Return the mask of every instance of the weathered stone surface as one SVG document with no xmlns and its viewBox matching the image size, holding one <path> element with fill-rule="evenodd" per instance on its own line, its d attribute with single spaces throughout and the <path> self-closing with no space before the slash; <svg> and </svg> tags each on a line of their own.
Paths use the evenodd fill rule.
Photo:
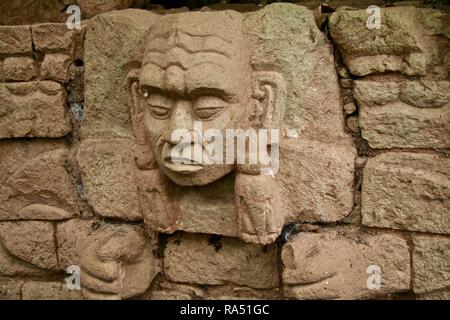
<svg viewBox="0 0 450 320">
<path fill-rule="evenodd" d="M 359 80 L 355 84 L 354 94 L 360 108 L 359 121 L 362 132 L 362 137 L 368 141 L 369 145 L 373 148 L 448 148 L 450 144 L 448 137 L 450 136 L 450 127 L 448 123 L 450 116 L 450 81 L 418 81 L 382 82 Z"/>
<path fill-rule="evenodd" d="M 54 50 L 61 51 L 71 52 L 73 49 L 73 44 L 76 30 L 68 29 L 66 23 L 46 23 L 42 24 L 31 25 L 33 41 L 36 50 L 47 52 L 56 51 Z"/>
<path fill-rule="evenodd" d="M 76 5 L 80 8 L 81 18 L 86 19 L 90 18 L 96 15 L 105 12 L 124 9 L 132 6 L 139 7 L 146 7 L 150 1 L 146 0 L 74 0 L 69 2 L 61 0 L 8 0 L 0 3 L 0 24 L 7 25 L 36 24 L 46 22 L 56 22 L 65 23 L 72 12 L 66 11 L 69 5 Z"/>
<path fill-rule="evenodd" d="M 413 255 L 413 268 L 414 272 L 413 285 L 413 289 L 415 293 L 424 293 L 431 292 L 435 290 L 444 289 L 448 290 L 450 286 L 450 238 L 442 236 L 420 235 L 413 235 L 413 242 L 414 246 Z"/>
<path fill-rule="evenodd" d="M 137 5 L 135 6 L 143 5 L 144 1 L 142 0 L 118 0 L 102 1 L 82 0 L 78 0 L 77 3 L 80 7 L 84 15 L 89 18 L 99 14 L 114 10 L 120 10 L 128 8 L 133 4 Z"/>
<path fill-rule="evenodd" d="M 299 299 L 357 299 L 375 297 L 388 293 L 408 291 L 410 284 L 410 258 L 408 246 L 406 240 L 390 234 L 379 234 L 371 235 L 361 233 L 357 228 L 343 228 L 335 230 L 325 230 L 318 233 L 300 233 L 284 246 L 281 255 L 284 267 L 283 276 L 284 292 L 287 297 Z M 378 266 L 381 271 L 381 288 L 369 290 L 368 286 L 369 278 L 373 273 L 367 268 L 371 266 Z"/>
<path fill-rule="evenodd" d="M 82 300 L 83 298 L 80 290 L 69 290 L 64 282 L 52 282 L 30 281 L 23 284 L 21 292 L 22 294 L 22 300 Z"/>
<path fill-rule="evenodd" d="M 57 224 L 56 233 L 58 253 L 58 259 L 59 265 L 62 270 L 66 270 L 69 265 L 80 265 L 80 259 L 85 242 L 88 237 L 96 228 L 98 222 L 90 220 L 74 219 Z"/>
<path fill-rule="evenodd" d="M 96 138 L 127 137 L 132 136 L 129 111 L 131 104 L 131 97 L 127 89 L 126 76 L 138 63 L 143 53 L 141 43 L 146 36 L 150 25 L 154 22 L 157 15 L 151 12 L 147 11 L 129 9 L 100 15 L 92 19 L 88 26 L 86 31 L 85 50 L 84 54 L 86 63 L 85 68 L 85 118 L 81 127 L 83 137 Z"/>
<path fill-rule="evenodd" d="M 155 248 L 155 238 L 152 233 L 149 238 L 143 233 L 143 229 L 138 226 L 126 225 L 106 225 L 98 230 L 90 236 L 86 242 L 86 247 L 82 249 L 81 266 L 81 280 L 83 297 L 87 299 L 124 299 L 143 294 L 149 287 L 154 278 L 159 271 L 158 265 L 158 261 L 152 253 Z"/>
<path fill-rule="evenodd" d="M 381 15 L 380 19 L 381 25 L 379 29 L 369 28 L 365 25 L 371 15 L 364 10 L 338 10 L 331 15 L 329 22 L 330 34 L 337 45 L 350 72 L 358 76 L 362 76 L 378 72 L 398 71 L 407 75 L 425 75 L 429 66 L 438 63 L 440 58 L 438 41 L 438 37 L 431 37 L 435 35 L 443 35 L 449 38 L 450 34 L 446 27 L 447 23 L 445 12 L 426 8 L 402 7 L 381 8 Z"/>
<path fill-rule="evenodd" d="M 43 61 L 41 65 L 41 76 L 45 79 L 63 82 L 67 82 L 70 76 L 69 71 L 69 67 L 72 61 L 71 56 L 64 54 L 60 54 L 46 54 Z"/>
<path fill-rule="evenodd" d="M 3 73 L 5 81 L 6 80 L 21 81 L 27 81 L 31 79 L 36 76 L 37 72 L 36 66 L 33 59 L 30 57 L 9 57 L 4 60 L 3 67 Z"/>
<path fill-rule="evenodd" d="M 356 104 L 354 102 L 350 102 L 344 105 L 344 109 L 345 113 L 349 115 L 350 114 L 354 113 L 357 109 Z"/>
<path fill-rule="evenodd" d="M 342 114 L 342 106 L 340 100 L 340 91 L 337 76 L 334 67 L 334 60 L 330 45 L 325 36 L 316 26 L 312 12 L 305 7 L 284 3 L 275 3 L 255 12 L 246 14 L 243 24 L 244 32 L 248 38 L 250 49 L 250 64 L 254 70 L 278 70 L 285 81 L 286 89 L 282 127 L 297 129 L 301 138 L 334 143 L 336 139 L 345 140 L 350 138 L 344 133 L 344 120 Z"/>
<path fill-rule="evenodd" d="M 255 289 L 251 288 L 232 285 L 223 285 L 221 286 L 209 286 L 203 298 L 207 300 L 255 300 L 274 300 L 283 299 L 282 292 L 279 288 L 271 289 Z"/>
<path fill-rule="evenodd" d="M 0 220 L 56 220 L 67 219 L 78 215 L 78 209 L 75 191 L 68 174 L 64 166 L 68 155 L 68 150 L 63 141 L 34 140 L 29 142 L 21 141 L 0 141 Z"/>
<path fill-rule="evenodd" d="M 70 132 L 71 128 L 70 119 L 67 112 L 65 104 L 65 92 L 63 87 L 58 83 L 47 81 L 32 81 L 34 82 L 16 83 L 6 83 L 0 84 L 0 138 L 37 137 L 61 137 Z"/>
<path fill-rule="evenodd" d="M 166 280 L 155 281 L 150 288 L 146 293 L 139 297 L 139 299 L 148 300 L 185 300 L 202 299 L 205 294 L 205 289 L 198 285 L 183 284 L 171 282 Z"/>
<path fill-rule="evenodd" d="M 85 195 L 89 203 L 97 214 L 106 217 L 112 217 L 127 220 L 138 220 L 142 219 L 140 208 L 134 171 L 133 148 L 134 148 L 132 140 L 122 139 L 89 139 L 82 142 L 78 151 L 77 157 L 84 185 Z"/>
<path fill-rule="evenodd" d="M 7 276 L 42 276 L 48 274 L 48 271 L 31 264 L 20 259 L 16 257 L 6 250 L 2 244 L 0 244 L 0 275 Z"/>
<path fill-rule="evenodd" d="M 21 281 L 5 278 L 0 278 L 0 300 L 20 300 L 21 298 L 21 288 L 23 284 L 23 281 Z"/>
<path fill-rule="evenodd" d="M 363 172 L 362 197 L 362 223 L 369 226 L 407 230 L 449 234 L 450 230 L 450 181 L 448 173 L 450 168 L 450 159 L 434 154 L 412 153 L 384 153 L 368 160 Z"/>
<path fill-rule="evenodd" d="M 0 222 L 0 239 L 4 247 L 12 254 L 25 261 L 42 268 L 52 270 L 57 270 L 58 268 L 56 252 L 56 245 L 54 239 L 54 227 L 51 222 L 31 221 L 19 221 L 15 222 Z"/>
<path fill-rule="evenodd" d="M 280 185 L 283 204 L 283 211 L 287 221 L 314 221 L 331 222 L 345 218 L 350 212 L 353 206 L 353 195 L 354 163 L 356 155 L 356 151 L 353 144 L 344 140 L 339 143 L 322 143 L 300 137 L 299 139 L 288 139 L 280 151 L 280 171 L 278 179 Z"/>
<path fill-rule="evenodd" d="M 170 183 L 169 189 L 173 197 L 174 204 L 178 207 L 181 214 L 181 218 L 177 229 L 193 233 L 203 233 L 218 234 L 228 236 L 238 236 L 237 223 L 237 216 L 235 211 L 234 192 L 234 184 L 235 178 L 234 174 L 230 174 L 222 179 L 205 186 L 186 188 L 181 187 L 173 183 Z"/>
<path fill-rule="evenodd" d="M 15 54 L 28 53 L 32 51 L 31 31 L 29 26 L 0 26 L 0 54 Z"/>
<path fill-rule="evenodd" d="M 419 300 L 450 300 L 450 289 L 445 289 L 447 290 L 440 290 L 427 293 L 421 294 L 416 295 L 416 299 Z"/>
<path fill-rule="evenodd" d="M 179 234 L 170 238 L 164 253 L 164 272 L 170 281 L 189 283 L 217 285 L 229 283 L 233 283 L 254 288 L 272 288 L 278 286 L 277 251 L 276 244 L 265 247 L 260 245 L 248 244 L 233 238 L 220 238 L 215 243 L 214 238 L 204 235 Z"/>
</svg>

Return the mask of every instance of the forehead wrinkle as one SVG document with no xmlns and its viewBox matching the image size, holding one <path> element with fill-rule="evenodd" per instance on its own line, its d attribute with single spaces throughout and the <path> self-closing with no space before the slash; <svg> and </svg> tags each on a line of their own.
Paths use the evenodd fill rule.
<svg viewBox="0 0 450 320">
<path fill-rule="evenodd" d="M 169 39 L 161 37 L 156 37 L 148 40 L 148 43 L 146 49 L 147 52 L 154 52 L 165 53 L 177 47 L 182 49 L 189 53 L 210 52 L 220 54 L 230 58 L 240 51 L 235 47 L 239 44 L 235 43 L 231 44 L 222 40 L 220 37 L 210 36 L 205 37 L 201 36 L 196 37 L 192 37 L 182 32 L 178 32 L 174 41 L 169 41 Z"/>
<path fill-rule="evenodd" d="M 155 52 L 147 52 L 143 62 L 143 66 L 149 63 L 154 64 L 164 69 L 165 69 L 172 65 L 178 65 L 181 69 L 186 70 L 190 68 L 195 65 L 203 63 L 211 63 L 216 64 L 220 66 L 226 66 L 231 65 L 232 61 L 224 55 L 213 52 L 205 52 L 189 53 L 180 48 L 177 47 L 165 53 Z"/>
</svg>

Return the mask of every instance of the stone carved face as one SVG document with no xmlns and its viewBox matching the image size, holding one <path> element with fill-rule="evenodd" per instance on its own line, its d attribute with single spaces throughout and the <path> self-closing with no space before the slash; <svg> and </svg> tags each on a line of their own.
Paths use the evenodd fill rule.
<svg viewBox="0 0 450 320">
<path fill-rule="evenodd" d="M 225 129 L 248 128 L 250 114 L 255 113 L 256 91 L 259 91 L 260 103 L 271 110 L 275 110 L 276 98 L 269 102 L 275 106 L 270 108 L 263 102 L 265 93 L 276 90 L 276 84 L 271 81 L 267 81 L 265 90 L 256 90 L 252 83 L 261 84 L 256 72 L 252 73 L 249 62 L 249 54 L 244 35 L 241 28 L 242 15 L 232 11 L 225 13 L 186 13 L 164 16 L 151 30 L 145 46 L 145 52 L 138 80 L 132 84 L 134 107 L 132 114 L 136 135 L 141 149 L 147 146 L 149 150 L 138 150 L 141 154 L 141 160 L 138 154 L 138 166 L 145 168 L 152 161 L 156 163 L 162 172 L 178 185 L 203 185 L 219 179 L 234 169 L 234 164 L 200 164 L 191 159 L 182 159 L 185 163 L 174 163 L 171 153 L 172 149 L 179 141 L 172 139 L 172 132 L 177 129 L 189 130 L 194 142 L 194 121 L 201 121 L 203 132 L 209 129 L 219 130 L 225 137 Z M 189 147 L 194 148 L 194 143 Z"/>
</svg>

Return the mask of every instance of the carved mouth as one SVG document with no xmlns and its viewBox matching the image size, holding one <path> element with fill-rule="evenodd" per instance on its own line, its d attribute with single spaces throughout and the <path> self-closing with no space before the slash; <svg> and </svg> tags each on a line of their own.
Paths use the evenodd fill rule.
<svg viewBox="0 0 450 320">
<path fill-rule="evenodd" d="M 167 163 L 174 164 L 193 165 L 197 166 L 201 166 L 201 163 L 196 162 L 194 159 L 179 157 L 172 157 L 168 156 L 170 157 L 165 157 L 164 160 Z"/>
<path fill-rule="evenodd" d="M 203 169 L 203 166 L 196 164 L 197 165 L 187 164 L 178 164 L 166 162 L 164 163 L 164 167 L 165 167 L 171 171 L 181 173 L 193 173 Z"/>
<path fill-rule="evenodd" d="M 185 158 L 181 158 L 165 157 L 164 160 L 164 167 L 165 167 L 171 171 L 181 173 L 193 173 L 198 171 L 202 169 L 204 167 L 199 163 L 195 162 L 193 159 Z"/>
</svg>

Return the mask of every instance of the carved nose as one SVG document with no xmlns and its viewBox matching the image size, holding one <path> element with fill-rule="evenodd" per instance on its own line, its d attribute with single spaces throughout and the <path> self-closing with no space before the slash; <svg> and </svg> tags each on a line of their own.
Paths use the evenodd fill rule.
<svg viewBox="0 0 450 320">
<path fill-rule="evenodd" d="M 178 129 L 185 129 L 189 131 L 193 129 L 193 124 L 194 122 L 192 106 L 191 102 L 184 100 L 178 100 L 173 107 L 170 122 L 170 129 L 169 136 L 172 136 L 172 131 Z M 169 141 L 172 143 L 178 143 L 173 141 Z"/>
</svg>

